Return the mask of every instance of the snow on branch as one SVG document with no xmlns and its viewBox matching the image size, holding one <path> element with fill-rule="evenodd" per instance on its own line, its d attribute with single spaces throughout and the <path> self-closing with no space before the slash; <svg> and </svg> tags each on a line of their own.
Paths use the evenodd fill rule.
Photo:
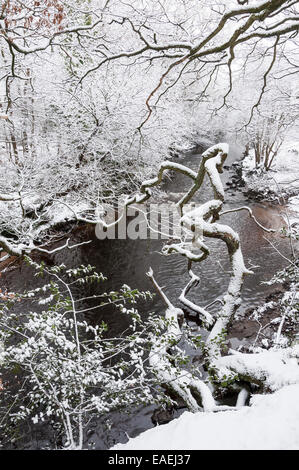
<svg viewBox="0 0 299 470">
<path fill-rule="evenodd" d="M 252 210 L 249 207 L 245 206 L 241 206 L 243 207 L 227 210 L 222 212 L 218 215 L 221 216 L 230 213 L 238 212 L 242 210 L 246 210 L 249 214 L 249 215 L 260 228 L 265 231 L 270 233 L 274 233 L 277 231 L 274 229 L 270 229 L 265 227 L 261 224 L 258 221 L 253 214 Z"/>
<path fill-rule="evenodd" d="M 166 389 L 168 389 L 175 393 L 176 396 L 180 397 L 191 411 L 196 412 L 202 409 L 205 411 L 211 411 L 216 408 L 216 403 L 208 386 L 203 381 L 192 375 L 189 371 L 176 368 L 171 361 L 171 348 L 179 342 L 182 336 L 181 329 L 179 323 L 179 319 L 184 317 L 183 311 L 179 308 L 174 307 L 162 292 L 162 291 L 154 277 L 152 269 L 147 274 L 168 305 L 165 313 L 166 327 L 166 332 L 160 339 L 154 338 L 149 357 L 149 361 L 153 371 L 159 379 L 160 383 L 164 385 Z M 200 401 L 202 406 L 199 405 L 192 392 L 200 396 Z"/>
<path fill-rule="evenodd" d="M 180 302 L 181 302 L 186 306 L 198 314 L 199 318 L 200 318 L 204 325 L 211 326 L 214 322 L 215 321 L 213 317 L 207 310 L 202 307 L 197 305 L 193 302 L 187 299 L 186 296 L 190 289 L 195 286 L 198 285 L 199 279 L 198 275 L 197 277 L 190 269 L 189 274 L 191 278 L 189 282 L 185 287 L 179 297 Z"/>
<path fill-rule="evenodd" d="M 239 380 L 243 380 L 250 383 L 254 383 L 260 386 L 262 390 L 273 392 L 285 386 L 299 382 L 299 369 L 298 365 L 299 353 L 299 345 L 284 349 L 267 351 L 263 352 L 247 354 L 237 352 L 229 356 L 224 356 L 216 360 L 214 365 L 217 369 L 217 374 L 220 381 L 223 376 L 227 376 L 234 374 L 238 376 Z"/>
<path fill-rule="evenodd" d="M 217 359 L 221 356 L 221 350 L 225 334 L 240 304 L 240 294 L 245 274 L 253 273 L 245 267 L 238 234 L 228 226 L 217 222 L 220 216 L 224 200 L 224 192 L 222 183 L 219 175 L 222 171 L 223 164 L 228 154 L 228 144 L 219 144 L 209 148 L 203 154 L 197 174 L 190 174 L 193 183 L 190 189 L 177 204 L 181 214 L 180 222 L 183 227 L 192 233 L 192 244 L 183 241 L 165 246 L 162 251 L 165 255 L 175 252 L 185 256 L 188 260 L 188 264 L 190 280 L 181 293 L 179 300 L 186 306 L 196 312 L 206 328 L 211 330 L 205 345 L 205 352 L 207 368 L 215 372 Z M 219 312 L 215 318 L 205 309 L 195 304 L 186 298 L 187 293 L 198 284 L 199 279 L 191 269 L 192 262 L 201 261 L 209 256 L 209 250 L 202 237 L 218 238 L 226 244 L 227 250 L 231 265 L 231 275 L 227 290 L 223 298 Z M 194 404 L 194 398 L 189 392 L 193 385 L 198 393 L 203 383 L 194 385 L 187 374 L 174 376 L 174 371 L 170 372 L 169 359 L 164 358 L 167 352 L 166 340 L 152 349 L 151 359 L 153 366 L 166 383 L 172 383 L 171 387 L 185 402 L 191 410 L 196 411 L 197 407 Z M 152 269 L 148 274 L 163 300 L 167 305 L 166 318 L 174 321 L 172 328 L 168 328 L 167 335 L 173 334 L 172 338 L 177 343 L 181 337 L 178 316 L 182 314 L 181 310 L 174 307 L 154 279 Z M 207 202 L 192 210 L 184 212 L 184 207 L 201 187 L 207 173 L 216 198 Z M 148 195 L 148 186 L 159 184 L 163 173 L 163 164 L 160 168 L 159 176 L 142 184 L 143 192 Z M 180 171 L 182 169 L 168 163 L 166 168 Z M 200 250 L 199 254 L 194 253 L 195 248 Z M 158 351 L 162 352 L 160 360 Z"/>
</svg>

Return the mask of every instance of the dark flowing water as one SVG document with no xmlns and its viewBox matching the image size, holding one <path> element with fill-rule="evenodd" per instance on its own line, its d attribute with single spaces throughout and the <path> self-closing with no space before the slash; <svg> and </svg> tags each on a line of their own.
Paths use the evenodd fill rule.
<svg viewBox="0 0 299 470">
<path fill-rule="evenodd" d="M 175 304 L 183 288 L 189 280 L 186 259 L 178 254 L 163 256 L 160 251 L 164 241 L 151 239 L 143 240 L 97 240 L 94 235 L 92 244 L 77 249 L 75 253 L 70 252 L 57 254 L 55 258 L 55 262 L 65 262 L 67 257 L 68 264 L 90 263 L 109 278 L 104 288 L 116 290 L 125 283 L 143 290 L 151 289 L 151 284 L 145 274 L 151 266 L 160 285 L 165 287 L 165 292 L 171 301 Z M 252 268 L 255 274 L 246 277 L 242 294 L 243 301 L 241 311 L 260 303 L 273 287 L 261 284 L 262 281 L 269 280 L 276 271 L 280 269 L 285 262 L 265 238 L 269 239 L 285 256 L 290 256 L 290 248 L 287 240 L 281 237 L 279 233 L 266 233 L 258 227 L 245 210 L 240 212 L 230 213 L 221 217 L 221 222 L 230 226 L 239 233 L 245 262 L 248 268 Z M 201 263 L 193 264 L 193 271 L 200 276 L 200 285 L 190 292 L 190 298 L 196 303 L 205 306 L 224 293 L 229 279 L 229 273 L 230 267 L 225 244 L 221 240 L 206 240 L 211 252 L 210 256 Z M 226 200 L 223 211 L 246 205 L 252 209 L 255 216 L 261 224 L 268 228 L 278 229 L 283 222 L 279 206 L 249 202 L 240 190 L 226 190 Z M 190 187 L 190 179 L 178 173 L 172 180 L 165 183 L 163 189 L 174 198 L 176 193 L 182 193 Z M 230 154 L 226 162 L 230 169 L 225 171 L 221 176 L 225 187 L 232 174 L 231 164 L 242 157 L 241 149 L 235 145 L 231 145 Z M 213 193 L 208 181 L 206 181 L 197 198 L 197 202 L 203 202 L 213 198 Z M 157 295 L 142 312 L 145 317 L 149 311 L 163 311 L 164 306 Z M 198 168 L 200 155 L 191 155 L 183 158 L 180 162 L 194 170 Z M 118 316 L 106 319 L 112 329 L 121 327 Z"/>
<path fill-rule="evenodd" d="M 109 279 L 105 282 L 105 291 L 118 290 L 124 283 L 142 290 L 152 290 L 151 284 L 145 274 L 149 267 L 153 269 L 155 277 L 173 304 L 179 305 L 178 298 L 182 289 L 189 281 L 186 259 L 179 255 L 163 256 L 159 253 L 163 244 L 162 240 L 98 240 L 92 233 L 92 243 L 78 248 L 57 253 L 53 258 L 54 263 L 63 263 L 74 267 L 81 264 L 92 264 Z M 224 215 L 220 221 L 230 226 L 239 233 L 244 257 L 247 267 L 253 269 L 255 274 L 246 277 L 242 294 L 242 303 L 241 312 L 262 302 L 267 294 L 274 288 L 260 283 L 272 277 L 274 273 L 287 264 L 264 237 L 267 237 L 286 257 L 290 255 L 289 241 L 278 234 L 264 233 L 249 216 L 246 211 Z M 203 262 L 194 266 L 194 272 L 200 276 L 200 285 L 189 293 L 189 299 L 200 305 L 205 306 L 225 292 L 229 278 L 229 262 L 225 244 L 218 240 L 207 240 L 211 255 Z M 95 425 L 88 430 L 88 437 L 91 448 L 99 449 L 111 446 L 115 443 L 126 440 L 126 435 L 135 436 L 144 430 L 152 427 L 151 417 L 154 407 L 139 408 L 132 416 L 115 412 L 111 416 L 114 426 L 113 432 L 108 436 L 100 426 Z M 240 189 L 236 190 L 227 189 L 224 210 L 247 205 L 252 209 L 255 216 L 265 227 L 277 229 L 283 224 L 279 206 L 249 202 Z M 9 291 L 31 288 L 36 282 L 29 267 L 22 266 L 6 273 L 1 279 Z M 111 335 L 123 330 L 126 326 L 119 314 L 110 310 L 104 310 L 93 315 L 91 319 L 94 323 L 103 320 L 108 324 Z M 177 193 L 181 193 L 190 187 L 190 180 L 182 175 L 176 175 L 173 179 L 164 184 L 163 189 L 169 193 L 171 198 L 178 199 Z M 232 175 L 232 163 L 242 157 L 242 150 L 236 145 L 230 145 L 230 154 L 225 164 L 229 168 L 224 171 L 222 178 L 225 188 Z M 144 305 L 140 312 L 144 318 L 152 311 L 164 313 L 164 306 L 156 295 L 154 300 Z M 198 168 L 200 155 L 188 155 L 178 161 L 194 170 Z M 196 201 L 203 202 L 213 198 L 213 193 L 206 180 Z M 91 293 L 96 294 L 100 286 Z"/>
</svg>

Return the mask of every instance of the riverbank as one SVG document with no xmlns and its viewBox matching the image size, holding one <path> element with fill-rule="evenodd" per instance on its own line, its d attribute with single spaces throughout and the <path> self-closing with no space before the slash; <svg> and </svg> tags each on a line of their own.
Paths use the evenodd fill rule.
<svg viewBox="0 0 299 470">
<path fill-rule="evenodd" d="M 108 277 L 107 291 L 117 289 L 124 283 L 143 289 L 148 288 L 145 272 L 151 265 L 161 284 L 167 286 L 167 294 L 172 301 L 176 302 L 183 288 L 189 280 L 185 260 L 175 256 L 161 259 L 160 252 L 162 240 L 134 240 L 128 239 L 98 240 L 90 226 L 90 232 L 84 234 L 83 240 L 85 236 L 92 239 L 92 243 L 70 250 L 66 249 L 53 255 L 38 254 L 44 257 L 47 263 L 58 264 L 62 262 L 70 266 L 90 263 L 95 266 Z M 223 217 L 226 223 L 233 226 L 240 235 L 244 255 L 250 264 L 258 264 L 255 276 L 248 276 L 245 282 L 243 305 L 248 310 L 262 301 L 274 289 L 264 290 L 259 281 L 271 276 L 281 267 L 282 261 L 263 238 L 263 232 L 247 214 L 229 213 Z M 223 294 L 229 275 L 229 261 L 225 255 L 222 244 L 218 241 L 212 244 L 213 254 L 218 263 L 207 262 L 198 267 L 198 273 L 200 277 L 200 289 L 192 291 L 192 300 L 199 305 L 205 305 Z M 119 436 L 124 434 L 123 428 L 130 436 L 132 432 L 127 429 L 132 429 L 134 435 L 152 426 L 152 422 L 158 417 L 153 409 L 148 416 L 144 425 L 139 416 L 130 427 L 128 418 L 122 422 L 123 417 L 117 415 L 115 423 L 117 438 L 116 442 L 120 441 Z M 29 288 L 31 280 L 30 271 L 22 265 L 17 273 L 12 271 L 2 278 L 2 282 L 6 280 L 9 291 L 15 291 L 19 284 L 22 289 L 26 283 Z M 254 204 L 252 208 L 254 214 L 262 224 L 273 228 L 273 222 L 281 223 L 278 212 L 274 214 L 270 206 L 264 207 Z M 190 182 L 179 177 L 166 182 L 164 189 L 167 194 L 171 193 L 171 199 L 176 200 L 185 192 L 177 192 L 189 188 Z M 109 330 L 112 336 L 119 330 L 124 329 L 119 319 L 109 308 L 102 317 L 97 317 L 96 322 L 109 319 Z M 228 209 L 247 204 L 239 191 L 226 191 Z M 157 297 L 152 304 L 145 306 L 142 314 L 145 318 L 151 310 L 163 314 L 165 307 Z M 198 167 L 199 155 L 190 155 L 184 158 L 184 163 L 195 169 Z M 253 341 L 259 325 L 255 322 L 256 329 L 249 338 L 244 335 L 247 345 Z M 201 200 L 207 200 L 210 196 L 207 187 L 203 186 Z M 231 160 L 222 177 L 229 180 L 231 173 Z M 101 448 L 102 443 L 92 433 L 90 439 L 96 442 L 95 448 Z M 280 243 L 281 236 L 269 234 L 271 242 Z M 159 422 L 174 419 L 175 413 L 170 416 L 159 416 Z M 52 249 L 65 242 L 61 239 Z M 71 239 L 70 244 L 78 243 L 78 239 Z M 240 344 L 233 343 L 231 347 L 237 349 Z M 240 325 L 245 321 L 240 317 L 238 321 Z M 231 339 L 238 339 L 236 333 Z"/>
<path fill-rule="evenodd" d="M 270 169 L 267 171 L 261 166 L 256 169 L 254 150 L 250 149 L 243 158 L 242 160 L 233 164 L 234 172 L 232 179 L 227 185 L 231 188 L 240 188 L 245 196 L 252 200 L 259 201 L 267 201 L 275 204 L 288 205 L 288 209 L 291 213 L 293 223 L 299 221 L 299 142 L 294 140 L 288 140 L 283 143 L 276 156 Z"/>
<path fill-rule="evenodd" d="M 207 412 L 193 414 L 187 411 L 180 417 L 166 424 L 147 431 L 136 438 L 129 440 L 127 444 L 118 444 L 110 450 L 157 450 L 161 449 L 174 450 L 184 449 L 197 450 L 271 450 L 299 450 L 299 403 L 298 399 L 299 385 L 295 384 L 284 387 L 271 395 L 254 395 L 251 401 L 251 405 L 236 411 L 229 411 L 214 413 Z"/>
<path fill-rule="evenodd" d="M 242 181 L 245 193 L 256 200 L 264 200 L 284 204 L 292 197 L 298 195 L 299 189 L 299 141 L 289 140 L 282 144 L 269 170 L 266 171 L 262 165 L 256 168 L 255 155 L 254 149 L 250 149 L 236 167 L 236 173 Z"/>
<path fill-rule="evenodd" d="M 270 169 L 266 171 L 261 167 L 255 169 L 255 158 L 253 149 L 249 150 L 248 154 L 242 161 L 242 178 L 249 190 L 263 195 L 263 199 L 284 203 L 293 196 L 297 196 L 299 191 L 299 141 L 287 140 L 281 146 L 276 156 Z"/>
<path fill-rule="evenodd" d="M 299 412 L 298 395 L 299 391 L 298 376 L 298 356 L 288 360 L 282 360 L 281 369 L 282 384 L 271 394 L 260 394 L 258 389 L 251 388 L 248 402 L 243 406 L 216 413 L 202 412 L 193 414 L 186 410 L 178 417 L 167 415 L 165 420 L 158 421 L 159 426 L 146 431 L 135 437 L 129 437 L 128 443 L 115 445 L 111 450 L 157 450 L 161 449 L 176 450 L 184 449 L 207 450 L 299 450 Z M 282 350 L 288 346 L 295 347 L 298 342 L 299 328 L 298 330 L 299 299 L 298 290 L 299 268 L 294 264 L 276 275 L 272 280 L 281 285 L 276 290 L 266 297 L 265 302 L 260 307 L 246 310 L 242 317 L 237 316 L 231 327 L 227 338 L 231 353 L 237 354 L 236 351 L 255 354 L 258 358 L 258 353 L 267 354 L 274 356 L 278 350 Z M 271 375 L 271 359 L 268 366 Z M 260 366 L 257 359 L 256 367 Z M 232 407 L 236 403 L 229 403 Z"/>
<path fill-rule="evenodd" d="M 266 297 L 264 302 L 259 307 L 247 309 L 241 318 L 237 316 L 229 331 L 228 338 L 230 347 L 245 353 L 250 352 L 258 352 L 262 350 L 268 350 L 274 347 L 285 347 L 289 346 L 295 342 L 299 333 L 298 320 L 299 297 L 298 292 L 299 282 L 298 284 L 299 268 L 295 266 L 295 271 L 291 275 L 289 270 L 282 270 L 280 276 L 273 277 L 277 282 L 272 282 L 276 286 L 275 290 Z"/>
</svg>

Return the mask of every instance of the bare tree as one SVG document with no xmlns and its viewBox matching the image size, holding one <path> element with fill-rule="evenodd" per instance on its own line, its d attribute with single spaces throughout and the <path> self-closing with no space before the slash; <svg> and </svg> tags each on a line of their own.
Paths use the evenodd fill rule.
<svg viewBox="0 0 299 470">
<path fill-rule="evenodd" d="M 167 306 L 165 317 L 170 322 L 165 334 L 152 348 L 150 362 L 162 384 L 182 399 L 191 411 L 203 410 L 216 411 L 217 407 L 211 390 L 207 385 L 214 386 L 235 387 L 240 393 L 236 406 L 245 404 L 247 394 L 245 385 L 254 383 L 264 390 L 273 391 L 287 383 L 295 383 L 298 379 L 298 367 L 293 366 L 293 358 L 298 358 L 299 354 L 298 346 L 257 354 L 244 354 L 232 351 L 227 356 L 223 356 L 228 330 L 241 303 L 241 291 L 245 275 L 254 273 L 245 267 L 238 234 L 230 227 L 218 222 L 222 215 L 231 212 L 246 210 L 261 229 L 271 233 L 275 230 L 265 228 L 255 219 L 250 208 L 244 207 L 223 211 L 224 191 L 219 175 L 228 153 L 228 144 L 217 144 L 203 153 L 199 169 L 197 173 L 180 164 L 165 162 L 161 165 L 157 177 L 143 183 L 140 195 L 127 203 L 139 203 L 151 197 L 151 188 L 160 184 L 165 170 L 169 169 L 189 176 L 192 181 L 191 187 L 177 204 L 181 216 L 180 223 L 191 235 L 191 242 L 184 238 L 177 242 L 165 245 L 162 251 L 166 256 L 174 252 L 187 258 L 190 280 L 179 297 L 180 302 L 196 312 L 205 330 L 210 331 L 203 347 L 206 368 L 209 374 L 208 380 L 204 381 L 184 369 L 178 371 L 171 354 L 171 347 L 178 344 L 183 334 L 182 327 L 183 311 L 172 304 L 155 279 L 152 269 L 147 273 L 159 294 Z M 226 245 L 231 267 L 228 287 L 221 299 L 214 299 L 208 307 L 218 302 L 220 306 L 215 316 L 210 313 L 208 309 L 200 306 L 187 299 L 188 292 L 198 284 L 199 279 L 192 270 L 192 263 L 204 261 L 209 255 L 209 248 L 204 238 L 214 238 L 222 240 Z M 185 206 L 202 186 L 205 175 L 209 178 L 214 194 L 214 199 L 206 202 L 193 210 L 185 209 Z M 273 368 L 273 361 L 277 365 Z"/>
<path fill-rule="evenodd" d="M 167 155 L 170 146 L 181 139 L 190 138 L 207 125 L 206 116 L 219 115 L 219 127 L 223 126 L 223 111 L 233 114 L 238 105 L 238 96 L 233 94 L 236 79 L 259 68 L 259 85 L 246 106 L 249 123 L 261 106 L 271 75 L 277 73 L 276 64 L 288 64 L 283 74 L 295 74 L 295 65 L 292 58 L 298 27 L 297 1 L 286 0 L 215 3 L 212 8 L 209 2 L 162 0 L 152 4 L 137 0 L 132 2 L 84 1 L 67 3 L 56 0 L 43 2 L 7 0 L 1 4 L 0 36 L 1 66 L 1 134 L 3 145 L 0 158 L 3 169 L 0 182 L 1 228 L 0 245 L 5 252 L 17 255 L 27 252 L 47 241 L 47 231 L 59 222 L 67 220 L 86 220 L 95 222 L 102 204 L 132 193 L 144 179 L 153 174 Z M 267 158 L 267 166 L 271 163 L 273 146 Z M 210 95 L 212 89 L 217 95 L 217 99 Z"/>
</svg>

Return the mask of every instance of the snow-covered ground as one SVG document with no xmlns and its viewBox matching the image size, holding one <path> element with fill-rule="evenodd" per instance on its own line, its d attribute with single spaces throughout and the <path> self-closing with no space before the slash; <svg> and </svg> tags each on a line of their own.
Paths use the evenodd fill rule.
<svg viewBox="0 0 299 470">
<path fill-rule="evenodd" d="M 247 185 L 248 189 L 256 190 L 262 193 L 266 196 L 271 194 L 281 198 L 285 197 L 298 195 L 299 191 L 299 141 L 287 140 L 282 145 L 278 153 L 273 162 L 271 169 L 269 171 L 261 172 L 263 171 L 254 172 L 255 165 L 254 156 L 254 149 L 249 150 L 249 154 L 242 162 L 242 176 Z"/>
<path fill-rule="evenodd" d="M 290 198 L 289 198 L 288 202 L 289 218 L 289 222 L 292 227 L 297 226 L 297 227 L 299 231 L 299 195 L 297 195 Z"/>
<path fill-rule="evenodd" d="M 209 450 L 213 449 L 238 450 L 268 449 L 277 450 L 299 450 L 299 384 L 292 384 L 284 387 L 271 395 L 254 395 L 251 400 L 251 406 L 244 407 L 236 411 L 224 411 L 216 413 L 207 412 L 194 414 L 186 412 L 178 418 L 165 425 L 158 426 L 143 433 L 137 437 L 129 440 L 127 444 L 119 444 L 113 447 L 113 450 L 135 450 L 144 449 L 155 450 L 192 449 Z"/>
<path fill-rule="evenodd" d="M 299 231 L 299 141 L 289 139 L 284 142 L 274 160 L 271 168 L 268 172 L 261 169 L 256 170 L 255 166 L 254 149 L 249 150 L 249 155 L 242 160 L 242 178 L 246 184 L 246 189 L 257 194 L 261 195 L 263 199 L 274 200 L 285 206 L 288 211 L 286 222 L 292 227 L 292 231 Z"/>
</svg>

